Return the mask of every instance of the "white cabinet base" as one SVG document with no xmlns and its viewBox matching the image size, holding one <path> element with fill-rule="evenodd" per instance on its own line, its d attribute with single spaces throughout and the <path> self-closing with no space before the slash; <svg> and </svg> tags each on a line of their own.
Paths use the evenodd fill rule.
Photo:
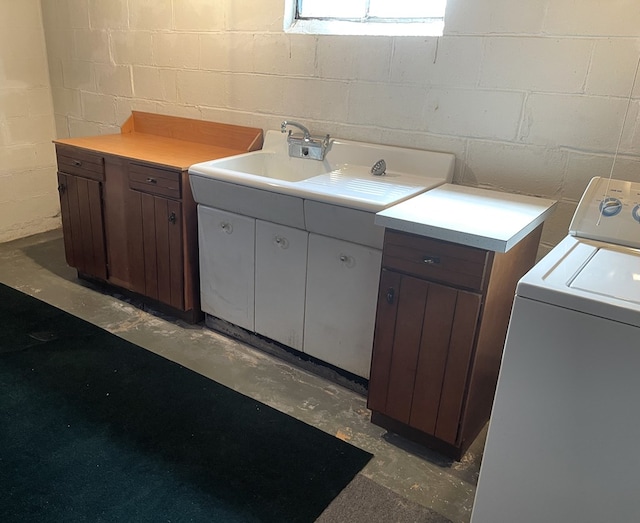
<svg viewBox="0 0 640 523">
<path fill-rule="evenodd" d="M 198 229 L 199 233 L 201 305 L 202 311 L 249 330 L 254 331 L 254 290 L 255 256 L 254 250 L 255 234 L 255 219 L 198 205 Z"/>
<path fill-rule="evenodd" d="M 364 378 L 369 377 L 381 260 L 381 251 L 359 245 L 310 233 L 309 238 L 306 305 L 305 310 L 304 352 L 319 359 Z"/>
<path fill-rule="evenodd" d="M 298 350 L 303 351 L 303 336 L 308 233 L 301 230 L 258 220 L 256 225 L 255 314 L 255 331 L 260 334 Z"/>
</svg>

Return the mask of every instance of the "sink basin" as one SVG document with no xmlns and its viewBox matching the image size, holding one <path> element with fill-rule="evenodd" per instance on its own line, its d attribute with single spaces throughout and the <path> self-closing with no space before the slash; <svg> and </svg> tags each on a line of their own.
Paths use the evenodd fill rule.
<svg viewBox="0 0 640 523">
<path fill-rule="evenodd" d="M 332 139 L 323 161 L 288 157 L 287 134 L 276 131 L 267 131 L 262 150 L 192 165 L 189 172 L 194 197 L 197 203 L 211 205 L 211 191 L 217 191 L 215 181 L 229 183 L 242 186 L 375 212 L 432 188 L 451 181 L 456 157 L 452 154 L 335 139 Z M 385 176 L 371 175 L 371 168 L 380 158 L 385 160 L 387 167 Z"/>
<path fill-rule="evenodd" d="M 204 165 L 202 169 L 211 169 L 211 174 L 217 178 L 232 182 L 242 180 L 250 184 L 253 177 L 257 177 L 253 183 L 260 183 L 261 178 L 268 180 L 278 180 L 284 182 L 297 182 L 317 175 L 326 172 L 327 168 L 324 162 L 295 158 L 291 158 L 287 155 L 278 154 L 275 150 L 263 150 L 252 152 L 208 162 Z"/>
</svg>

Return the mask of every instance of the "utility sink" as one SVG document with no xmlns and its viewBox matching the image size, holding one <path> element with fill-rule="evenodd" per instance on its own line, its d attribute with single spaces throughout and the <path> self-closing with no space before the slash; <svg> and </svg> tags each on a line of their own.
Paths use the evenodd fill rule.
<svg viewBox="0 0 640 523">
<path fill-rule="evenodd" d="M 219 190 L 216 181 L 368 211 L 376 212 L 417 194 L 452 180 L 455 158 L 453 154 L 357 142 L 331 138 L 324 160 L 289 157 L 287 135 L 277 131 L 267 131 L 262 150 L 192 165 L 189 169 L 191 184 L 196 202 L 208 205 L 219 199 L 211 192 Z M 377 177 L 371 173 L 373 165 L 380 160 L 385 160 L 386 174 Z"/>
</svg>

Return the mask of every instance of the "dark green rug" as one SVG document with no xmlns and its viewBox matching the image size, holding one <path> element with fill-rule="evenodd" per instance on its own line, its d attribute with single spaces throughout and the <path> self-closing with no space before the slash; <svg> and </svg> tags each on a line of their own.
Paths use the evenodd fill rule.
<svg viewBox="0 0 640 523">
<path fill-rule="evenodd" d="M 34 521 L 209 522 L 313 522 L 372 456 L 346 443 L 40 301 L 0 284 L 0 522 Z"/>
</svg>

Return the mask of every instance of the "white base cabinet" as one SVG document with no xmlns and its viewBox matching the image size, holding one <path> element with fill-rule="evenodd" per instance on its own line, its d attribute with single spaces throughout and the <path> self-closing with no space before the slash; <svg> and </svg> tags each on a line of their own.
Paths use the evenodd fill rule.
<svg viewBox="0 0 640 523">
<path fill-rule="evenodd" d="M 309 240 L 305 313 L 304 352 L 361 377 L 369 377 L 377 301 L 378 283 L 381 264 L 381 250 L 315 234 L 309 234 Z"/>
<path fill-rule="evenodd" d="M 254 331 L 255 259 L 255 219 L 198 205 L 198 221 L 201 282 L 201 309 L 207 313 L 249 330 Z"/>
<path fill-rule="evenodd" d="M 198 214 L 202 310 L 208 314 L 281 343 L 364 378 L 369 378 L 382 250 L 347 241 L 230 212 L 198 205 Z"/>
<path fill-rule="evenodd" d="M 300 351 L 303 351 L 303 335 L 305 303 L 305 289 L 306 281 L 308 232 L 297 229 L 258 220 L 256 224 L 255 253 L 256 262 L 255 269 L 255 332 Z"/>
</svg>

